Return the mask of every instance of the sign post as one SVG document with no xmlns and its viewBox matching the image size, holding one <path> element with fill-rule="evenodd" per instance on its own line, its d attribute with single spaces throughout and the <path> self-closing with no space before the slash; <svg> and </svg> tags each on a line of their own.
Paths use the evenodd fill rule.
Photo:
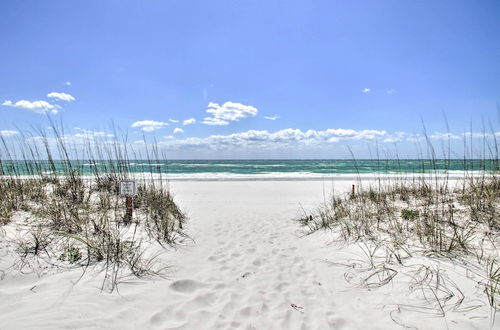
<svg viewBox="0 0 500 330">
<path fill-rule="evenodd" d="M 136 187 L 136 182 L 132 180 L 122 180 L 119 184 L 119 192 L 120 196 L 125 196 L 126 198 L 126 212 L 124 220 L 124 222 L 128 224 L 128 223 L 132 222 L 133 214 L 133 196 L 135 196 L 137 190 Z"/>
</svg>

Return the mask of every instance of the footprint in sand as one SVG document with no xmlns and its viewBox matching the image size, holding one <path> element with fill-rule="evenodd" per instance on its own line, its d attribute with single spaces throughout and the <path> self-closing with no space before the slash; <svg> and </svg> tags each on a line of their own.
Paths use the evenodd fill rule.
<svg viewBox="0 0 500 330">
<path fill-rule="evenodd" d="M 191 293 L 206 286 L 205 284 L 200 282 L 189 279 L 182 279 L 184 280 L 180 280 L 173 282 L 170 286 L 170 288 L 175 291 L 183 293 Z"/>
<path fill-rule="evenodd" d="M 212 256 L 214 255 L 210 256 L 206 259 L 209 261 L 216 261 L 220 259 L 220 256 Z"/>
</svg>

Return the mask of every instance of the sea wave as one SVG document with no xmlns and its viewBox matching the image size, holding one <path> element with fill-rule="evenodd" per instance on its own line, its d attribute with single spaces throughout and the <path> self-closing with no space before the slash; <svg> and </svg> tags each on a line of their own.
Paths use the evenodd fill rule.
<svg viewBox="0 0 500 330">
<path fill-rule="evenodd" d="M 347 173 L 325 174 L 309 172 L 273 172 L 252 174 L 248 174 L 221 172 L 178 173 L 172 174 L 143 172 L 137 173 L 130 173 L 126 179 L 143 180 L 155 180 L 184 181 L 234 181 L 285 180 L 335 180 L 381 180 L 402 179 L 407 180 L 430 179 L 464 179 L 472 177 L 480 177 L 486 174 L 484 171 L 449 171 L 447 172 L 423 173 L 363 173 L 359 174 Z M 25 178 L 27 179 L 40 177 L 36 175 L 22 175 L 17 178 Z M 94 178 L 92 175 L 83 175 L 82 178 L 90 180 Z M 494 175 L 500 177 L 499 173 Z M 0 177 L 9 177 L 7 176 L 0 176 Z"/>
<path fill-rule="evenodd" d="M 286 167 L 290 165 L 284 164 L 226 164 L 216 163 L 212 164 L 202 163 L 170 163 L 169 166 L 174 167 L 176 166 L 181 167 L 224 167 L 245 168 L 254 168 L 279 167 Z"/>
</svg>

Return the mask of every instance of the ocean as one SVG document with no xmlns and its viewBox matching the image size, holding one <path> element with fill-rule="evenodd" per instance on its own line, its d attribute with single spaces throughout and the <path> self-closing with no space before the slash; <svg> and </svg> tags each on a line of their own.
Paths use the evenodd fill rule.
<svg viewBox="0 0 500 330">
<path fill-rule="evenodd" d="M 53 172 L 64 174 L 70 169 L 78 172 L 83 175 L 91 175 L 97 172 L 101 173 L 114 172 L 125 172 L 131 175 L 149 174 L 164 175 L 171 179 L 254 179 L 279 178 L 288 179 L 337 177 L 370 176 L 383 174 L 388 175 L 415 174 L 433 174 L 437 173 L 461 176 L 465 173 L 498 170 L 498 160 L 414 160 L 406 159 L 404 160 L 149 160 L 131 160 L 127 162 L 109 161 L 72 161 L 70 166 L 68 162 L 54 161 L 53 165 L 46 161 L 4 161 L 0 163 L 0 174 L 34 175 Z"/>
</svg>

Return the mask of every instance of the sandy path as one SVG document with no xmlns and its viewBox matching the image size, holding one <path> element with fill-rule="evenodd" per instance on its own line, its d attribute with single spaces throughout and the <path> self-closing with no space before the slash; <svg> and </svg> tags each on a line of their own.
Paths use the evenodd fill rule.
<svg viewBox="0 0 500 330">
<path fill-rule="evenodd" d="M 342 269 L 328 266 L 324 259 L 334 260 L 344 253 L 326 245 L 329 235 L 319 233 L 303 238 L 299 238 L 298 225 L 290 220 L 299 215 L 300 203 L 306 210 L 316 206 L 331 189 L 331 183 L 291 181 L 269 182 L 233 182 L 175 182 L 171 183 L 177 202 L 190 214 L 189 231 L 196 242 L 166 254 L 167 261 L 171 266 L 170 279 L 140 280 L 126 281 L 120 284 L 119 293 L 99 293 L 101 279 L 87 276 L 76 284 L 80 271 L 62 273 L 40 278 L 25 275 L 0 282 L 0 329 L 42 328 L 187 329 L 395 329 L 401 328 L 392 321 L 386 308 L 392 296 L 403 299 L 405 294 L 390 287 L 373 292 L 352 288 L 346 283 Z M 445 328 L 444 320 L 435 318 L 423 328 L 435 329 Z M 336 190 L 348 191 L 351 182 L 336 182 Z"/>
<path fill-rule="evenodd" d="M 190 211 L 192 231 L 197 244 L 176 253 L 173 261 L 177 268 L 174 281 L 168 285 L 168 293 L 151 290 L 154 302 L 168 295 L 169 303 L 155 310 L 144 325 L 166 329 L 298 329 L 363 328 L 364 322 L 377 321 L 372 328 L 395 327 L 393 322 L 381 322 L 372 312 L 351 321 L 354 312 L 363 308 L 359 298 L 351 293 L 343 301 L 335 298 L 336 284 L 345 289 L 345 283 L 341 272 L 332 277 L 331 270 L 325 273 L 325 263 L 320 260 L 327 255 L 321 255 L 326 240 L 319 237 L 300 239 L 296 224 L 290 221 L 299 214 L 300 202 L 306 209 L 315 206 L 323 199 L 323 182 L 280 182 L 275 184 L 267 182 L 218 182 L 214 183 L 173 183 L 178 201 Z M 346 190 L 350 183 L 344 183 L 342 187 Z M 325 187 L 327 195 L 330 188 L 326 183 Z M 347 303 L 351 306 L 338 307 Z"/>
<path fill-rule="evenodd" d="M 333 301 L 322 285 L 313 265 L 298 252 L 300 246 L 295 227 L 290 225 L 290 219 L 296 215 L 298 210 L 297 187 L 275 189 L 266 183 L 262 185 L 262 195 L 257 191 L 250 194 L 248 190 L 259 189 L 255 182 L 251 185 L 239 182 L 217 183 L 226 187 L 219 189 L 212 184 L 206 186 L 210 191 L 199 191 L 199 200 L 189 200 L 192 219 L 200 219 L 194 227 L 196 246 L 184 252 L 179 263 L 178 279 L 170 285 L 173 300 L 171 304 L 156 313 L 151 319 L 151 324 L 164 328 L 175 315 L 181 316 L 173 326 L 190 329 L 207 327 L 220 329 L 240 327 L 249 329 L 278 328 L 308 328 L 315 323 L 325 326 L 344 323 L 342 319 L 335 316 Z M 226 190 L 228 185 L 233 186 L 229 190 L 233 192 L 229 202 Z M 174 188 L 181 201 L 183 190 Z M 208 213 L 213 213 L 211 219 L 201 220 Z M 198 189 L 203 190 L 203 185 L 197 184 Z M 248 195 L 261 197 L 248 199 Z M 210 196 L 208 201 L 205 196 Z"/>
</svg>

